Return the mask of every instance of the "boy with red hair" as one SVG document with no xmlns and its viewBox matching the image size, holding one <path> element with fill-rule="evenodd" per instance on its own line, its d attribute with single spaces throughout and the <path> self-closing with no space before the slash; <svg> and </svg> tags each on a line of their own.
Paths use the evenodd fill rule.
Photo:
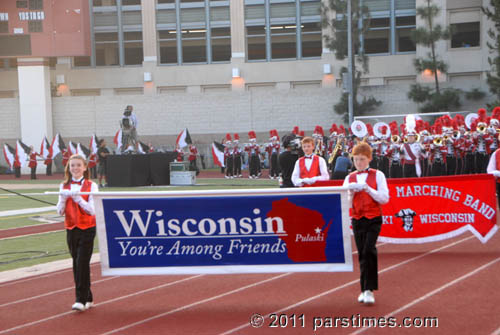
<svg viewBox="0 0 500 335">
<path fill-rule="evenodd" d="M 378 268 L 376 242 L 381 229 L 382 221 L 382 210 L 381 205 L 386 204 L 389 200 L 389 192 L 385 176 L 381 171 L 369 168 L 370 161 L 372 160 L 372 149 L 366 142 L 361 142 L 354 147 L 352 152 L 354 163 L 356 170 L 346 177 L 343 186 L 347 186 L 349 189 L 348 193 L 352 209 L 351 215 L 352 221 L 351 220 L 360 266 L 360 277 L 361 293 L 358 298 L 358 302 L 362 303 L 371 304 L 375 302 L 373 291 L 378 289 Z"/>
<path fill-rule="evenodd" d="M 310 137 L 304 137 L 301 142 L 303 151 L 305 155 L 297 160 L 295 164 L 291 179 L 294 185 L 297 187 L 303 186 L 305 184 L 311 185 L 312 184 L 319 180 L 329 180 L 329 174 L 326 162 L 323 157 L 313 154 L 314 146 L 314 139 Z"/>
</svg>

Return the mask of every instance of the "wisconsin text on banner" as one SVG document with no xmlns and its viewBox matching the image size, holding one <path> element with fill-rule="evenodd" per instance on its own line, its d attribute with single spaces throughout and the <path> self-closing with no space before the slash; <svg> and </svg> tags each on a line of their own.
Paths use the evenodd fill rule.
<svg viewBox="0 0 500 335">
<path fill-rule="evenodd" d="M 436 241 L 453 237 L 470 230 L 481 242 L 486 243 L 498 229 L 496 222 L 496 204 L 495 181 L 493 176 L 485 174 L 478 175 L 456 176 L 399 179 L 388 179 L 389 192 L 391 197 L 389 203 L 383 206 L 383 223 L 379 241 L 393 243 L 422 243 Z M 320 184 L 324 185 L 335 185 L 339 182 L 331 181 Z"/>
<path fill-rule="evenodd" d="M 352 261 L 347 198 L 345 189 L 336 188 L 282 190 L 251 190 L 196 192 L 191 191 L 177 192 L 159 192 L 137 193 L 126 195 L 122 193 L 95 193 L 95 201 L 99 242 L 104 275 L 222 273 L 278 272 L 299 271 L 352 271 Z"/>
</svg>

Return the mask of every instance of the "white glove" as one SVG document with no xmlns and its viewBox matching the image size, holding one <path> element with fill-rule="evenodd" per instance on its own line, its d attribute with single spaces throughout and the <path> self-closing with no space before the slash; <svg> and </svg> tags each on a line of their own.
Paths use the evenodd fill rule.
<svg viewBox="0 0 500 335">
<path fill-rule="evenodd" d="M 309 185 L 314 183 L 314 180 L 311 178 L 304 178 L 303 181 L 304 184 L 308 184 Z"/>
<path fill-rule="evenodd" d="M 61 191 L 60 192 L 60 196 L 65 199 L 68 199 L 66 198 L 71 197 L 71 191 L 66 189 L 65 189 Z"/>
<path fill-rule="evenodd" d="M 498 178 L 500 178 L 500 171 L 497 170 L 493 172 L 493 175 Z"/>
<path fill-rule="evenodd" d="M 304 180 L 300 178 L 297 179 L 297 184 L 294 185 L 299 187 L 303 185 L 304 184 Z"/>
<path fill-rule="evenodd" d="M 72 195 L 72 198 L 74 202 L 79 203 L 84 200 L 82 198 L 80 195 Z"/>
<path fill-rule="evenodd" d="M 352 183 L 351 182 L 348 186 L 348 189 L 352 191 L 357 192 L 362 191 L 366 186 L 366 184 Z"/>
</svg>

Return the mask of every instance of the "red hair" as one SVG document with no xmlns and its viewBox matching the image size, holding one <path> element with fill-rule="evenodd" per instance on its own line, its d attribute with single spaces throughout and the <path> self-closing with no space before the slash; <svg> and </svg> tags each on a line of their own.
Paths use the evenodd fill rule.
<svg viewBox="0 0 500 335">
<path fill-rule="evenodd" d="M 314 139 L 311 137 L 304 137 L 301 142 L 302 144 L 306 143 L 310 143 L 314 145 Z"/>
<path fill-rule="evenodd" d="M 363 155 L 367 157 L 370 161 L 372 158 L 372 149 L 370 145 L 365 142 L 361 142 L 354 146 L 352 153 L 353 156 L 358 155 Z"/>
</svg>

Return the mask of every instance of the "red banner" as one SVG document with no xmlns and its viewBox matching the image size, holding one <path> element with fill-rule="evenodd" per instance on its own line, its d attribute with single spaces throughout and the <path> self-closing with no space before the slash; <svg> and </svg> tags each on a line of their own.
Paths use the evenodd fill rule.
<svg viewBox="0 0 500 335">
<path fill-rule="evenodd" d="M 447 239 L 461 234 L 470 230 L 483 244 L 494 235 L 498 228 L 496 224 L 496 188 L 494 176 L 486 174 L 473 175 L 396 179 L 388 179 L 388 183 L 390 199 L 389 203 L 383 206 L 383 225 L 378 241 L 393 243 L 423 243 Z M 318 182 L 314 186 L 341 186 L 344 181 L 328 181 L 326 182 Z"/>
</svg>

